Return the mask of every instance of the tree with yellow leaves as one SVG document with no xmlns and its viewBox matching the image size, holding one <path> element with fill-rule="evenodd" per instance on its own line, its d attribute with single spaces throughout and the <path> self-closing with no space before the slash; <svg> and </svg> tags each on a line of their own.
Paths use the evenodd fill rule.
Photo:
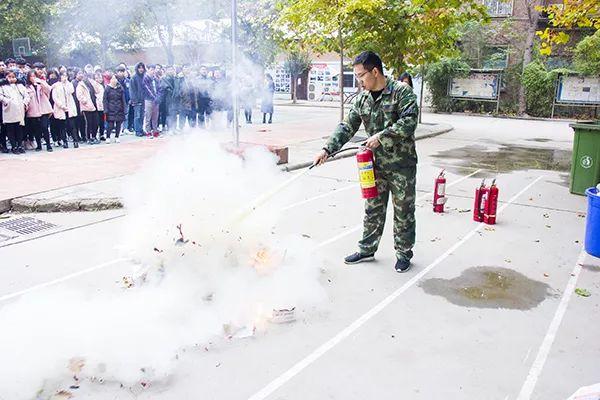
<svg viewBox="0 0 600 400">
<path fill-rule="evenodd" d="M 554 4 L 544 7 L 537 7 L 538 11 L 545 12 L 548 16 L 550 26 L 537 33 L 541 40 L 540 54 L 549 55 L 552 53 L 553 45 L 559 45 L 568 43 L 570 36 L 566 31 L 578 28 L 589 28 L 592 32 L 600 29 L 600 0 L 563 0 L 562 3 Z"/>
</svg>

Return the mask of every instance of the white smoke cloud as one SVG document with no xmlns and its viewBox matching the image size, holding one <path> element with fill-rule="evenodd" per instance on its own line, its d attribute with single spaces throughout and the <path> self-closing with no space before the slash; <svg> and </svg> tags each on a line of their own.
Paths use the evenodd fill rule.
<svg viewBox="0 0 600 400">
<path fill-rule="evenodd" d="M 325 294 L 319 282 L 321 262 L 311 250 L 314 244 L 299 235 L 282 236 L 273 228 L 284 217 L 278 210 L 293 200 L 295 187 L 290 186 L 242 220 L 236 217 L 259 196 L 289 178 L 275 166 L 275 157 L 265 150 L 257 148 L 248 151 L 244 159 L 226 152 L 218 141 L 207 132 L 196 130 L 184 136 L 172 139 L 159 156 L 149 162 L 128 182 L 125 199 L 128 215 L 123 229 L 122 250 L 133 260 L 135 272 L 123 273 L 133 276 L 134 286 L 126 289 L 122 282 L 101 291 L 87 292 L 74 281 L 66 284 L 23 296 L 16 301 L 0 305 L 0 399 L 15 400 L 37 398 L 46 399 L 64 389 L 76 397 L 91 393 L 100 382 L 117 391 L 149 381 L 161 382 L 168 387 L 178 364 L 178 357 L 186 350 L 235 333 L 239 328 L 268 330 L 267 320 L 273 309 L 295 307 L 306 314 L 325 303 Z M 152 398 L 159 399 L 163 394 L 155 393 Z M 81 386 L 70 390 L 70 385 Z"/>
</svg>

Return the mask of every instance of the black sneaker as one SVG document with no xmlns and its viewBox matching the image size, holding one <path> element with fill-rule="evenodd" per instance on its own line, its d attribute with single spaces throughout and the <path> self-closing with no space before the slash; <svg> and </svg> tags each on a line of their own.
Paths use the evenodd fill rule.
<svg viewBox="0 0 600 400">
<path fill-rule="evenodd" d="M 374 254 L 366 255 L 364 255 L 358 252 L 355 253 L 350 255 L 346 257 L 345 256 L 344 262 L 347 264 L 357 264 L 361 262 L 366 262 L 375 260 L 374 259 Z"/>
<path fill-rule="evenodd" d="M 410 260 L 404 259 L 398 259 L 395 265 L 395 268 L 396 272 L 401 273 L 407 272 L 411 267 L 411 265 Z"/>
</svg>

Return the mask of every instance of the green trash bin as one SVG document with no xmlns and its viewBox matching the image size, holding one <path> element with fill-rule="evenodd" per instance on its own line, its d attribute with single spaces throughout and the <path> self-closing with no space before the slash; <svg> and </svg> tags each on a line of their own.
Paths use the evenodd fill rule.
<svg viewBox="0 0 600 400">
<path fill-rule="evenodd" d="M 600 181 L 600 121 L 592 122 L 580 122 L 568 125 L 573 128 L 575 134 L 573 148 L 570 187 L 570 192 L 574 194 L 585 195 L 586 189 L 597 185 Z"/>
</svg>

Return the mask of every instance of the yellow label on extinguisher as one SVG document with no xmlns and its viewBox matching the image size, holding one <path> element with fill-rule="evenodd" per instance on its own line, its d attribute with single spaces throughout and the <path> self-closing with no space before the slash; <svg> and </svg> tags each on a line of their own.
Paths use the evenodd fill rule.
<svg viewBox="0 0 600 400">
<path fill-rule="evenodd" d="M 375 179 L 373 164 L 372 162 L 358 162 L 359 175 L 359 179 L 361 188 L 371 188 L 376 186 Z"/>
</svg>

